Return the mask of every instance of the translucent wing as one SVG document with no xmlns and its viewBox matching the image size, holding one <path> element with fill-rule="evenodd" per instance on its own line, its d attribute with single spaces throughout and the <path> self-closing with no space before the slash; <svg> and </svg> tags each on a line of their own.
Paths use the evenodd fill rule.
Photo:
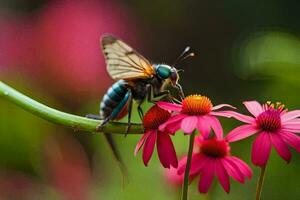
<svg viewBox="0 0 300 200">
<path fill-rule="evenodd" d="M 152 66 L 149 61 L 132 48 L 122 41 L 110 35 L 106 35 L 101 38 L 102 49 L 105 56 L 107 66 L 107 70 L 110 76 L 114 79 L 120 79 L 131 80 L 135 79 L 140 78 L 144 79 L 152 77 L 155 72 Z"/>
</svg>

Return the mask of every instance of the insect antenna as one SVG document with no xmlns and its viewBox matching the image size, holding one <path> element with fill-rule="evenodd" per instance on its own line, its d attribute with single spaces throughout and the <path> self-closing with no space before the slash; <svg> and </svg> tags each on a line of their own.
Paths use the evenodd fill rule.
<svg viewBox="0 0 300 200">
<path fill-rule="evenodd" d="M 177 58 L 172 66 L 173 67 L 175 67 L 177 64 L 190 57 L 193 57 L 195 54 L 192 52 L 191 52 L 187 54 L 187 53 L 190 49 L 190 48 L 188 45 L 183 51 Z"/>
</svg>

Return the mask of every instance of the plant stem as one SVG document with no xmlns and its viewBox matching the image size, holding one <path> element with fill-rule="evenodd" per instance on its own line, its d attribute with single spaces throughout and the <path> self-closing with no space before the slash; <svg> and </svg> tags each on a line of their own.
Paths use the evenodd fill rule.
<svg viewBox="0 0 300 200">
<path fill-rule="evenodd" d="M 103 121 L 99 120 L 89 119 L 88 118 L 75 115 L 63 112 L 49 107 L 38 102 L 19 92 L 11 87 L 0 81 L 0 97 L 1 97 L 15 104 L 25 110 L 50 122 L 72 128 L 77 131 L 78 130 L 90 132 L 102 132 L 116 134 L 126 134 L 127 123 L 111 122 L 107 124 L 100 130 L 96 130 L 97 126 Z M 130 128 L 129 134 L 139 134 L 143 133 L 143 126 L 140 124 L 132 124 Z"/>
<path fill-rule="evenodd" d="M 266 166 L 266 165 L 262 167 L 261 166 L 260 174 L 257 184 L 256 196 L 256 200 L 260 200 L 261 199 L 261 195 L 264 181 Z"/>
<path fill-rule="evenodd" d="M 188 196 L 188 190 L 189 180 L 189 176 L 191 164 L 192 155 L 194 143 L 195 133 L 195 131 L 190 135 L 189 146 L 187 158 L 187 161 L 184 176 L 184 180 L 182 190 L 182 200 L 187 200 Z"/>
</svg>

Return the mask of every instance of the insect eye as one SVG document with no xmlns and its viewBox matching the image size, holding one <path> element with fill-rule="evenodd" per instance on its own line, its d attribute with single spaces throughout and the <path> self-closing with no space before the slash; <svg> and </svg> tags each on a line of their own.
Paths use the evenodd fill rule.
<svg viewBox="0 0 300 200">
<path fill-rule="evenodd" d="M 166 67 L 162 66 L 158 66 L 157 68 L 157 72 L 158 76 L 162 79 L 166 79 L 170 77 L 171 73 L 170 69 Z"/>
</svg>

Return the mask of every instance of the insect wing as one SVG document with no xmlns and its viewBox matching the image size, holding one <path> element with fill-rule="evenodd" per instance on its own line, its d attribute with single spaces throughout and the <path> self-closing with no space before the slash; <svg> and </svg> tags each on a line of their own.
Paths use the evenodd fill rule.
<svg viewBox="0 0 300 200">
<path fill-rule="evenodd" d="M 101 41 L 103 52 L 104 53 L 107 66 L 107 70 L 109 74 L 113 79 L 117 80 L 121 79 L 130 80 L 141 78 L 144 79 L 152 77 L 155 72 L 152 66 L 149 61 L 128 45 L 122 41 L 112 36 L 108 35 L 103 37 L 102 37 Z"/>
</svg>

